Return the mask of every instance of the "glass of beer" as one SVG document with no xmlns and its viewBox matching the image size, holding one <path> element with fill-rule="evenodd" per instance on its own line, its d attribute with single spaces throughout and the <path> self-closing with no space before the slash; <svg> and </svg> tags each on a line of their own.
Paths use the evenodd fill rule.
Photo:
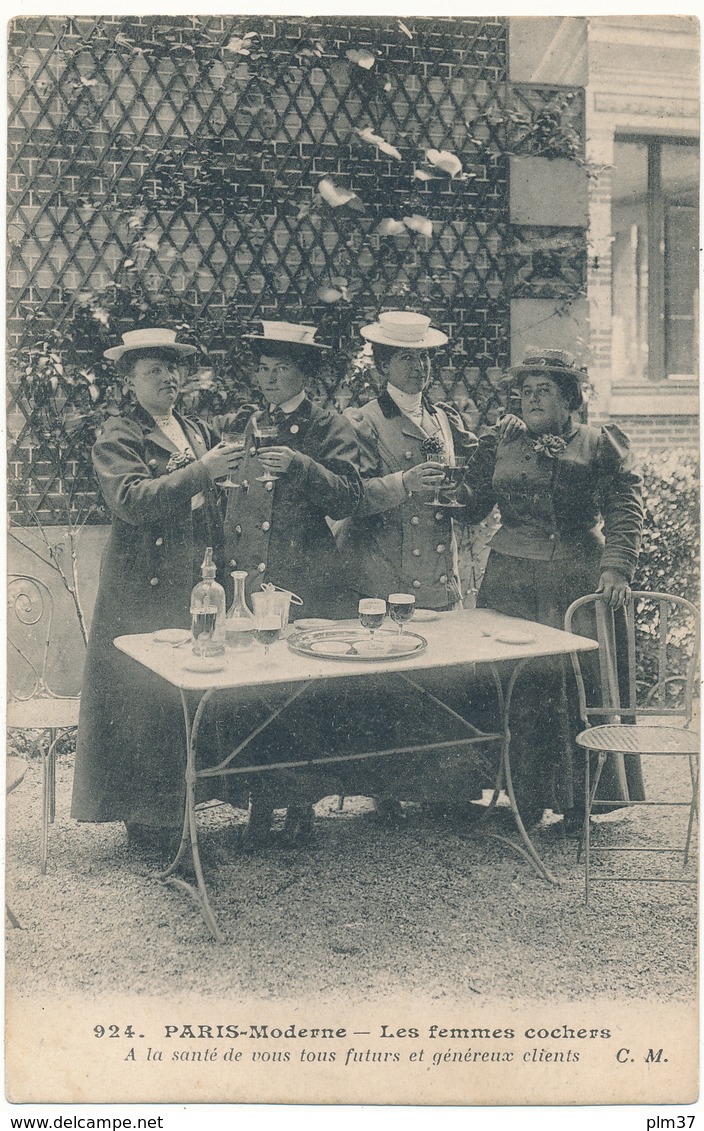
<svg viewBox="0 0 704 1131">
<path fill-rule="evenodd" d="M 222 431 L 221 438 L 221 443 L 225 446 L 229 446 L 233 448 L 233 454 L 238 455 L 245 452 L 245 432 L 227 429 Z M 217 486 L 224 488 L 238 488 L 242 485 L 233 481 L 229 475 L 223 480 L 217 480 Z"/>
<path fill-rule="evenodd" d="M 370 632 L 370 648 L 376 649 L 379 643 L 374 641 L 374 633 L 381 626 L 386 615 L 386 603 L 384 599 L 364 598 L 359 601 L 358 610 L 359 619 L 362 626 Z"/>
<path fill-rule="evenodd" d="M 269 649 L 270 645 L 278 640 L 281 634 L 282 628 L 282 624 L 280 615 L 274 614 L 264 614 L 255 618 L 255 640 L 263 645 L 264 649 L 264 659 L 268 657 Z"/>
<path fill-rule="evenodd" d="M 413 618 L 415 603 L 415 596 L 411 594 L 399 593 L 394 594 L 390 594 L 388 598 L 388 611 L 391 618 L 398 626 L 399 637 L 403 632 L 405 624 Z"/>
<path fill-rule="evenodd" d="M 279 430 L 277 426 L 266 425 L 261 423 L 259 419 L 255 416 L 253 419 L 253 429 L 252 433 L 254 446 L 257 452 L 268 447 L 276 446 L 279 441 Z M 272 472 L 264 471 L 262 475 L 256 477 L 256 480 L 264 483 L 276 481 L 280 477 Z"/>
</svg>

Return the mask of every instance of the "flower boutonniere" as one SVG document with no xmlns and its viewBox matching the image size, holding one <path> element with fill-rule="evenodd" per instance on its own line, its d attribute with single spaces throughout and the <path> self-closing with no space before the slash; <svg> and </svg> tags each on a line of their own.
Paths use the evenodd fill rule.
<svg viewBox="0 0 704 1131">
<path fill-rule="evenodd" d="M 167 475 L 196 461 L 193 453 L 189 452 L 179 452 L 172 455 L 167 464 L 166 471 Z"/>
<path fill-rule="evenodd" d="M 437 435 L 431 435 L 424 438 L 421 445 L 423 453 L 427 458 L 438 457 L 444 457 L 445 453 L 445 447 L 443 441 Z"/>
<path fill-rule="evenodd" d="M 534 439 L 532 446 L 533 450 L 539 454 L 543 454 L 549 458 L 553 459 L 559 456 L 566 450 L 567 444 L 564 438 L 553 434 L 545 433 Z"/>
</svg>

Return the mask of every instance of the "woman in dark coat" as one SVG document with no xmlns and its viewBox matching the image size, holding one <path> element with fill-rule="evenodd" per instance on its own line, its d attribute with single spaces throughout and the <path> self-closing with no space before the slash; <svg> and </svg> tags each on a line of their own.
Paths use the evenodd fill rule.
<svg viewBox="0 0 704 1131">
<path fill-rule="evenodd" d="M 258 359 L 257 379 L 267 405 L 258 422 L 278 429 L 277 443 L 256 453 L 250 442 L 237 477 L 243 487 L 230 492 L 225 522 L 225 557 L 230 568 L 247 571 L 247 595 L 268 582 L 297 594 L 304 603 L 291 606 L 291 617 L 345 618 L 356 615 L 356 600 L 328 522 L 356 513 L 362 494 L 357 437 L 351 424 L 339 414 L 316 404 L 306 395 L 305 382 L 316 375 L 323 346 L 315 342 L 315 326 L 265 321 L 260 334 L 247 336 Z M 338 789 L 320 774 L 297 772 L 275 778 L 259 774 L 250 782 L 237 779 L 245 793 L 251 791 L 250 821 L 243 833 L 243 845 L 251 848 L 268 839 L 274 807 L 288 806 L 283 839 L 295 844 L 308 838 L 312 824 L 311 802 Z M 316 707 L 308 700 L 294 705 L 250 744 L 248 751 L 255 761 L 270 762 L 308 756 L 318 731 L 327 736 L 327 718 L 316 719 Z M 240 708 L 236 720 L 240 730 L 249 731 L 259 721 L 254 708 Z M 264 483 L 262 471 L 274 474 L 277 478 Z M 252 440 L 252 424 L 247 435 Z"/>
<path fill-rule="evenodd" d="M 498 502 L 502 524 L 494 538 L 478 601 L 479 605 L 561 629 L 568 604 L 579 597 L 598 590 L 614 610 L 626 602 L 639 551 L 643 517 L 640 475 L 636 472 L 628 438 L 612 423 L 599 428 L 573 422 L 571 413 L 581 407 L 583 374 L 563 351 L 547 351 L 529 357 L 512 371 L 519 389 L 526 431 L 503 438 L 495 428 L 481 438 L 467 477 L 474 495 L 472 519 L 479 520 Z M 539 821 L 545 807 L 564 814 L 566 825 L 580 826 L 584 817 L 581 761 L 577 760 L 574 737 L 580 727 L 571 675 L 563 659 L 531 664 L 515 691 L 512 709 L 512 770 L 519 808 L 527 824 Z M 630 799 L 643 798 L 643 785 L 638 757 L 625 758 Z M 603 796 L 621 797 L 613 766 L 607 763 L 602 779 Z M 574 623 L 574 632 L 595 638 L 596 630 L 589 613 Z M 585 665 L 593 664 L 592 681 L 598 686 L 598 664 L 591 653 Z"/>
<path fill-rule="evenodd" d="M 257 380 L 268 405 L 258 423 L 279 428 L 276 444 L 254 453 L 250 424 L 244 460 L 238 476 L 244 487 L 229 494 L 225 525 L 225 552 L 229 567 L 247 571 L 246 595 L 268 582 L 299 595 L 304 604 L 292 606 L 291 616 L 345 618 L 356 614 L 356 604 L 327 519 L 341 519 L 356 512 L 362 493 L 357 438 L 351 424 L 335 411 L 320 407 L 307 396 L 305 384 L 317 371 L 323 346 L 314 341 L 315 327 L 281 322 L 264 322 L 262 335 L 246 335 L 258 359 Z M 263 483 L 263 469 L 278 477 Z"/>
<path fill-rule="evenodd" d="M 84 672 L 71 816 L 80 821 L 125 821 L 130 842 L 161 844 L 179 827 L 183 817 L 184 795 L 182 752 L 185 744 L 179 693 L 113 647 L 115 636 L 189 625 L 190 595 L 206 546 L 221 547 L 222 531 L 214 480 L 228 474 L 234 449 L 216 444 L 206 424 L 174 413 L 183 361 L 196 348 L 178 343 L 174 332 L 163 329 L 140 329 L 123 334 L 123 344 L 105 352 L 132 387 L 136 402 L 133 412 L 109 419 L 92 448 L 95 473 L 114 521 L 103 559 Z"/>
</svg>

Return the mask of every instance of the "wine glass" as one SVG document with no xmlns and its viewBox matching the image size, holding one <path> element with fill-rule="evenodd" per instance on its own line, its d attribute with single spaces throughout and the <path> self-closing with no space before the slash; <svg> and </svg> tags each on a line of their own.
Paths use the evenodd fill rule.
<svg viewBox="0 0 704 1131">
<path fill-rule="evenodd" d="M 265 614 L 256 618 L 255 627 L 255 638 L 257 642 L 263 644 L 264 648 L 264 654 L 265 660 L 268 655 L 270 645 L 279 639 L 282 629 L 281 616 L 276 614 Z"/>
<path fill-rule="evenodd" d="M 386 615 L 386 602 L 382 599 L 364 598 L 359 601 L 358 609 L 359 619 L 362 627 L 370 631 L 370 648 L 375 650 L 379 647 L 378 642 L 375 642 L 374 635 L 375 631 L 381 626 Z"/>
<path fill-rule="evenodd" d="M 244 452 L 246 444 L 246 436 L 245 431 L 225 429 L 221 435 L 221 444 L 233 447 L 233 454 L 240 454 Z M 242 485 L 233 481 L 229 475 L 223 480 L 217 480 L 217 486 L 224 488 L 238 488 Z"/>
<path fill-rule="evenodd" d="M 193 650 L 205 668 L 208 646 L 212 641 L 216 626 L 217 608 L 213 605 L 202 604 L 197 606 L 193 606 L 190 611 L 192 620 L 191 625 L 191 633 L 194 645 Z"/>
<path fill-rule="evenodd" d="M 458 457 L 453 465 L 447 464 L 443 466 L 443 481 L 436 486 L 434 498 L 425 505 L 443 509 L 462 509 L 465 505 L 452 498 L 440 498 L 440 490 L 447 493 L 456 491 L 462 482 L 466 465 L 466 457 Z"/>
<path fill-rule="evenodd" d="M 398 635 L 401 636 L 404 630 L 404 625 L 413 618 L 415 602 L 415 596 L 410 594 L 398 593 L 388 595 L 388 611 L 391 618 L 398 626 Z"/>
<path fill-rule="evenodd" d="M 274 446 L 279 438 L 279 430 L 277 425 L 262 425 L 255 415 L 252 422 L 253 430 L 253 440 L 255 448 L 257 452 L 264 448 Z M 276 480 L 280 477 L 271 472 L 264 471 L 262 475 L 256 477 L 257 481 L 268 483 Z"/>
</svg>

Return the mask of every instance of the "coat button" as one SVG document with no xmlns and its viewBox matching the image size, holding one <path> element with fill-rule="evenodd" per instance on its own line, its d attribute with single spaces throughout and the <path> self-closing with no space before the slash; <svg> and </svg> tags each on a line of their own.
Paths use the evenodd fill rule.
<svg viewBox="0 0 704 1131">
<path fill-rule="evenodd" d="M 270 492 L 273 490 L 274 484 L 272 481 L 267 481 L 265 484 L 265 489 Z"/>
<path fill-rule="evenodd" d="M 444 574 L 440 576 L 439 581 L 444 584 L 448 581 L 447 575 Z"/>
<path fill-rule="evenodd" d="M 235 532 L 239 535 L 242 533 L 242 528 L 240 524 L 236 524 L 235 528 Z"/>
<path fill-rule="evenodd" d="M 163 545 L 163 537 L 158 537 L 155 542 L 155 546 L 159 547 Z"/>
<path fill-rule="evenodd" d="M 159 583 L 159 578 L 155 577 L 152 577 L 149 582 L 150 586 L 154 587 L 158 585 Z"/>
<path fill-rule="evenodd" d="M 552 533 L 554 534 L 550 534 L 549 539 L 549 540 L 554 541 L 556 540 L 556 534 Z"/>
<path fill-rule="evenodd" d="M 413 581 L 413 587 L 417 589 L 421 587 L 421 582 L 417 579 Z"/>
<path fill-rule="evenodd" d="M 420 557 L 421 555 L 421 550 L 417 548 L 412 551 L 413 556 L 416 557 Z"/>
<path fill-rule="evenodd" d="M 443 553 L 445 550 L 445 545 L 441 543 L 442 544 L 438 544 L 436 548 L 436 552 L 439 554 Z"/>
<path fill-rule="evenodd" d="M 420 522 L 420 518 L 417 516 L 413 516 L 410 521 L 412 525 L 417 526 Z"/>
<path fill-rule="evenodd" d="M 237 563 L 235 559 L 230 559 L 229 564 L 229 566 L 235 568 Z"/>
<path fill-rule="evenodd" d="M 252 445 L 249 450 L 249 454 L 253 457 L 256 453 L 256 446 Z"/>
<path fill-rule="evenodd" d="M 157 468 L 158 464 L 157 460 L 156 459 L 153 459 L 149 460 L 149 467 L 153 469 Z"/>
<path fill-rule="evenodd" d="M 405 452 L 405 457 L 407 460 L 411 460 L 413 458 L 413 454 L 410 450 Z"/>
<path fill-rule="evenodd" d="M 265 572 L 267 567 L 265 562 L 260 562 L 258 566 L 257 567 L 258 572 L 263 573 Z"/>
<path fill-rule="evenodd" d="M 435 519 L 438 521 L 443 520 L 444 516 L 442 511 L 437 511 L 439 512 L 435 512 Z"/>
<path fill-rule="evenodd" d="M 263 521 L 261 529 L 265 532 L 266 532 L 270 530 L 270 522 L 266 521 Z"/>
<path fill-rule="evenodd" d="M 289 430 L 292 435 L 294 435 L 298 434 L 299 430 L 299 426 L 296 424 L 291 425 L 291 426 Z"/>
</svg>

